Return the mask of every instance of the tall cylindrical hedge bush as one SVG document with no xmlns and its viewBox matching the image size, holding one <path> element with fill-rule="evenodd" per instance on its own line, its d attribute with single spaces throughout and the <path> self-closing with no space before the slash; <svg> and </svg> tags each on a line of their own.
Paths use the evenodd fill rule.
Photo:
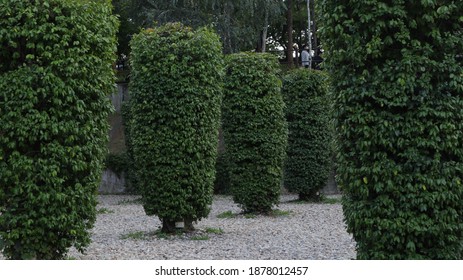
<svg viewBox="0 0 463 280">
<path fill-rule="evenodd" d="M 320 196 L 320 190 L 326 185 L 331 168 L 332 144 L 331 109 L 327 74 L 321 71 L 312 71 L 305 69 L 298 69 L 290 72 L 283 78 L 283 95 L 286 105 L 286 115 L 289 131 L 287 153 L 284 170 L 284 185 L 290 192 L 297 193 L 300 200 L 318 200 Z"/>
<path fill-rule="evenodd" d="M 111 108 L 108 96 L 114 89 L 114 77 L 112 66 L 116 44 L 115 39 L 117 20 L 112 15 L 110 1 L 86 1 L 54 0 L 28 1 L 13 0 L 0 2 L 0 249 L 8 259 L 62 259 L 70 247 L 74 246 L 81 251 L 90 243 L 90 230 L 95 220 L 96 193 L 100 180 L 103 162 L 105 158 L 108 130 L 107 118 Z"/>
<path fill-rule="evenodd" d="M 191 223 L 208 215 L 212 201 L 213 185 L 215 173 L 222 92 L 223 60 L 220 39 L 213 31 L 204 28 L 195 30 L 177 23 L 172 23 L 157 28 L 144 30 L 133 37 L 131 44 L 132 50 L 131 60 L 132 66 L 132 73 L 130 85 L 131 101 L 131 115 L 130 132 L 137 174 L 138 185 L 143 196 L 143 205 L 147 215 L 156 215 L 163 221 L 163 231 L 173 231 L 176 222 L 184 221 L 187 228 L 191 228 Z"/>
<path fill-rule="evenodd" d="M 274 205 L 278 204 L 282 180 L 282 169 L 287 141 L 287 125 L 284 114 L 284 104 L 281 92 L 281 81 L 277 75 L 279 67 L 277 59 L 273 55 L 267 54 L 241 53 L 230 55 L 226 59 L 226 72 L 223 108 L 223 130 L 229 181 L 234 200 L 246 212 L 269 213 Z"/>
<path fill-rule="evenodd" d="M 339 136 L 338 179 L 345 194 L 343 204 L 348 231 L 352 233 L 357 243 L 357 258 L 362 259 L 461 259 L 463 240 L 463 65 L 461 60 L 463 52 L 463 5 L 461 1 L 352 1 L 325 0 L 321 2 L 324 44 L 327 50 L 326 59 L 336 94 L 335 98 L 337 119 L 336 129 Z"/>
</svg>

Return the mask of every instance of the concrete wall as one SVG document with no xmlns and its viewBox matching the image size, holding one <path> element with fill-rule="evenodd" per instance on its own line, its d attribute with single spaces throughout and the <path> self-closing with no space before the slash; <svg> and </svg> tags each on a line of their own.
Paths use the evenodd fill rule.
<svg viewBox="0 0 463 280">
<path fill-rule="evenodd" d="M 125 178 L 124 173 L 120 176 L 116 174 L 110 170 L 107 169 L 103 171 L 102 178 L 98 191 L 101 194 L 121 194 L 125 193 L 126 189 L 125 184 Z"/>
<path fill-rule="evenodd" d="M 128 100 L 128 83 L 121 83 L 116 85 L 114 93 L 109 98 L 116 111 L 109 117 L 109 122 L 111 126 L 109 133 L 109 152 L 117 154 L 125 151 L 125 139 L 123 131 L 121 112 L 123 102 Z M 103 171 L 102 178 L 98 191 L 102 194 L 119 194 L 124 193 L 126 189 L 125 184 L 126 184 L 124 173 L 119 176 L 110 170 L 107 169 Z"/>
<path fill-rule="evenodd" d="M 340 191 L 335 181 L 335 174 L 334 170 L 333 170 L 330 175 L 330 176 L 326 185 L 322 190 L 321 192 L 326 195 L 339 194 L 340 194 Z"/>
<path fill-rule="evenodd" d="M 121 112 L 122 103 L 128 99 L 128 84 L 126 83 L 119 83 L 116 85 L 116 89 L 114 92 L 110 97 L 112 103 L 115 109 L 116 114 Z"/>
</svg>

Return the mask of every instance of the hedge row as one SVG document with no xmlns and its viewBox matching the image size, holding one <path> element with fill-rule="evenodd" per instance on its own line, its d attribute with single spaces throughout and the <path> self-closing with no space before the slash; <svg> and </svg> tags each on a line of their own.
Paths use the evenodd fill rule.
<svg viewBox="0 0 463 280">
<path fill-rule="evenodd" d="M 107 95 L 114 90 L 112 66 L 116 44 L 115 33 L 117 29 L 116 18 L 112 16 L 110 1 L 97 1 L 46 0 L 36 1 L 8 0 L 0 2 L 0 214 L 0 249 L 8 259 L 62 259 L 70 247 L 74 246 L 81 252 L 90 243 L 90 230 L 95 220 L 96 191 L 98 187 L 105 157 L 108 128 L 107 118 L 111 109 Z"/>
<path fill-rule="evenodd" d="M 336 130 L 339 136 L 338 174 L 340 184 L 345 194 L 343 204 L 348 230 L 354 236 L 357 246 L 357 258 L 362 259 L 461 259 L 463 251 L 463 184 L 463 65 L 461 58 L 463 51 L 463 6 L 460 1 L 377 1 L 325 0 L 320 3 L 323 15 L 323 39 L 327 50 L 325 64 L 330 71 L 335 93 Z"/>
<path fill-rule="evenodd" d="M 207 216 L 211 199 L 210 178 L 214 178 L 210 163 L 215 163 L 217 144 L 217 122 L 207 122 L 216 119 L 219 113 L 216 106 L 220 101 L 221 77 L 221 54 L 208 52 L 207 58 L 200 52 L 212 48 L 205 43 L 205 48 L 194 48 L 200 41 L 196 38 L 201 37 L 203 41 L 211 35 L 207 30 L 194 31 L 179 24 L 169 24 L 158 28 L 146 30 L 134 37 L 132 44 L 132 72 L 129 134 L 133 137 L 130 141 L 133 149 L 138 182 L 144 198 L 144 205 L 147 215 L 158 215 L 163 222 L 163 230 L 172 232 L 176 221 L 184 221 L 189 228 L 192 222 Z M 226 65 L 225 92 L 223 107 L 223 132 L 226 152 L 219 158 L 218 169 L 223 177 L 216 181 L 219 185 L 230 185 L 234 200 L 247 212 L 269 213 L 278 202 L 282 181 L 282 165 L 286 154 L 287 128 L 281 91 L 281 81 L 277 75 L 279 67 L 275 57 L 268 54 L 242 53 L 228 56 Z M 313 83 L 322 98 L 314 98 L 312 105 L 319 104 L 320 108 L 313 108 L 314 112 L 325 113 L 321 119 L 317 133 L 322 135 L 327 155 L 311 166 L 324 165 L 311 173 L 321 172 L 322 177 L 317 183 L 318 190 L 326 183 L 327 171 L 322 172 L 323 168 L 327 169 L 330 157 L 328 121 L 326 76 L 315 73 L 309 83 Z M 170 48 L 171 56 L 165 56 L 168 46 L 176 46 Z M 306 98 L 310 99 L 310 93 L 306 92 Z M 304 74 L 298 78 L 305 79 Z"/>
</svg>

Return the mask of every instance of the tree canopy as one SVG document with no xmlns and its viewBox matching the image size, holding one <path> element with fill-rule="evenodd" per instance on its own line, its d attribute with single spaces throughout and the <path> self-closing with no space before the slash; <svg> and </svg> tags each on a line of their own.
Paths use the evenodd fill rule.
<svg viewBox="0 0 463 280">
<path fill-rule="evenodd" d="M 287 29 L 287 0 L 194 0 L 112 0 L 115 7 L 115 13 L 119 15 L 121 22 L 121 27 L 119 31 L 119 53 L 128 53 L 128 43 L 132 34 L 138 32 L 139 28 L 153 27 L 153 25 L 171 22 L 180 22 L 191 27 L 212 26 L 221 37 L 225 53 L 231 53 L 254 50 L 261 52 L 269 50 L 276 50 L 275 46 L 285 49 L 288 40 Z M 294 22 L 292 35 L 299 46 L 305 45 L 307 38 L 307 13 L 306 0 L 293 0 L 294 11 L 292 20 Z"/>
</svg>

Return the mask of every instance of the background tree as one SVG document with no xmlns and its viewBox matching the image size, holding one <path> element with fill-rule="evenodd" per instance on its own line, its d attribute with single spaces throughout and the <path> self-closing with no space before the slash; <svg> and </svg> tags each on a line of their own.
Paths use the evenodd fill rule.
<svg viewBox="0 0 463 280">
<path fill-rule="evenodd" d="M 114 13 L 119 16 L 120 23 L 119 29 L 117 34 L 118 42 L 118 48 L 117 53 L 120 55 L 124 54 L 129 56 L 130 52 L 129 43 L 131 39 L 132 35 L 138 32 L 141 25 L 140 12 L 136 10 L 139 4 L 136 0 L 112 0 L 114 8 Z"/>
<path fill-rule="evenodd" d="M 321 0 L 324 47 L 327 51 L 326 62 L 330 72 L 335 93 L 336 126 L 339 150 L 337 171 L 340 186 L 344 192 L 343 207 L 348 229 L 353 235 L 357 244 L 357 258 L 362 259 L 461 259 L 463 239 L 463 113 L 463 65 L 459 57 L 463 52 L 463 23 L 462 19 L 463 5 L 461 1 L 381 1 Z"/>
<path fill-rule="evenodd" d="M 280 52 L 282 48 L 287 57 L 289 35 L 293 36 L 293 44 L 297 44 L 300 50 L 303 45 L 307 43 L 308 34 L 307 11 L 307 0 L 225 0 L 174 0 L 113 0 L 115 11 L 119 16 L 122 23 L 118 34 L 119 42 L 118 53 L 129 54 L 128 42 L 133 34 L 138 32 L 140 28 L 152 27 L 154 23 L 163 24 L 169 22 L 181 22 L 186 25 L 196 27 L 212 25 L 222 40 L 225 53 L 231 53 L 254 50 L 258 52 L 264 52 L 269 50 Z M 313 49 L 317 50 L 318 43 L 317 28 L 316 0 L 311 0 L 312 21 L 313 27 L 312 41 Z M 292 20 L 288 21 L 288 6 L 294 6 L 291 10 Z M 288 31 L 288 22 L 292 22 L 292 32 Z"/>
<path fill-rule="evenodd" d="M 293 43 L 293 0 L 287 0 L 288 7 L 287 8 L 287 19 L 286 26 L 287 24 L 287 29 L 286 60 L 288 68 L 292 68 L 294 64 L 293 57 L 293 50 L 294 52 Z"/>
<path fill-rule="evenodd" d="M 114 75 L 111 64 L 115 61 L 117 19 L 111 15 L 112 11 L 109 1 L 91 1 L 53 0 L 31 1 L 12 0 L 0 2 L 0 206 L 0 250 L 9 259 L 62 259 L 72 245 L 82 252 L 90 242 L 90 232 L 96 217 L 96 192 L 100 182 L 109 129 L 107 121 L 110 110 L 109 94 L 114 90 Z"/>
<path fill-rule="evenodd" d="M 185 1 L 179 0 L 175 1 L 169 0 L 132 0 L 128 1 L 114 0 L 116 7 L 116 13 L 120 14 L 121 20 L 127 23 L 128 27 L 120 29 L 120 42 L 126 40 L 127 35 L 123 33 L 131 29 L 133 26 L 140 27 L 153 27 L 154 21 L 161 25 L 170 22 L 181 22 L 186 25 L 196 27 L 212 25 L 221 38 L 224 46 L 224 53 L 230 53 L 238 52 L 242 50 L 251 50 L 266 51 L 265 44 L 261 43 L 266 41 L 267 28 L 276 21 L 280 19 L 279 15 L 285 12 L 285 6 L 283 1 L 275 0 L 242 0 L 236 1 L 228 0 L 224 1 L 214 0 L 195 0 Z"/>
<path fill-rule="evenodd" d="M 304 45 L 308 44 L 308 29 L 307 0 L 291 0 L 293 6 L 291 16 L 287 11 L 286 14 L 280 14 L 277 19 L 275 19 L 269 27 L 268 32 L 268 37 L 271 38 L 271 50 L 276 51 L 280 48 L 283 48 L 285 56 L 287 62 L 292 52 L 288 53 L 289 39 L 290 41 L 289 35 L 291 35 L 292 42 L 291 47 L 296 44 L 300 52 L 303 46 Z M 312 22 L 312 38 L 311 36 L 313 50 L 316 50 L 319 44 L 317 34 L 317 15 L 316 13 L 311 16 Z M 315 5 L 316 1 L 311 0 L 311 11 L 314 12 L 317 8 Z M 291 4 L 286 0 L 284 2 L 287 8 Z M 292 28 L 288 28 L 288 23 L 292 23 Z M 287 17 L 292 16 L 291 19 Z M 292 30 L 290 34 L 289 30 Z"/>
</svg>

